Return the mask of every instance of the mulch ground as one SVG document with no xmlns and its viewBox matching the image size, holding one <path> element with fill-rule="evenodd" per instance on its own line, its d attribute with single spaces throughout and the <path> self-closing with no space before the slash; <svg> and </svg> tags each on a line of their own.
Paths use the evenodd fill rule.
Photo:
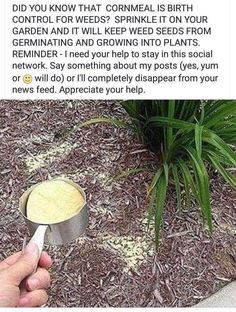
<svg viewBox="0 0 236 312">
<path fill-rule="evenodd" d="M 30 236 L 18 209 L 18 201 L 23 192 L 32 185 L 40 181 L 60 176 L 71 178 L 86 190 L 89 212 L 89 228 L 84 236 L 65 246 L 50 246 L 45 248 L 53 258 L 53 266 L 50 271 L 52 282 L 49 292 L 48 306 L 53 307 L 173 307 L 192 306 L 213 293 L 236 278 L 236 195 L 215 172 L 211 173 L 211 189 L 214 224 L 214 233 L 210 237 L 207 230 L 202 224 L 198 208 L 193 202 L 190 211 L 176 212 L 175 192 L 170 188 L 166 205 L 160 250 L 156 253 L 153 242 L 153 229 L 147 230 L 146 214 L 147 210 L 146 190 L 152 176 L 150 172 L 143 172 L 118 180 L 112 179 L 124 170 L 158 165 L 158 157 L 149 153 L 136 139 L 131 131 L 104 124 L 91 125 L 73 132 L 75 126 L 91 117 L 110 116 L 123 119 L 127 117 L 118 102 L 100 101 L 0 101 L 0 217 L 0 260 L 21 249 L 24 238 Z"/>
</svg>

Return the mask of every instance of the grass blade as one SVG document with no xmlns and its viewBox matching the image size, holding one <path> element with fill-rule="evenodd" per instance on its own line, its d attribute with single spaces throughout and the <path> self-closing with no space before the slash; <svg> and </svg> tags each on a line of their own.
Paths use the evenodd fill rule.
<svg viewBox="0 0 236 312">
<path fill-rule="evenodd" d="M 167 149 L 168 151 L 172 143 L 173 139 L 173 129 L 170 125 L 168 128 L 167 126 L 166 133 L 166 137 L 167 143 L 166 141 L 167 145 Z M 175 101 L 171 100 L 170 100 L 168 104 L 168 118 L 171 119 L 174 117 L 175 109 Z"/>
<path fill-rule="evenodd" d="M 158 182 L 157 180 L 156 191 L 157 189 L 156 197 L 155 224 L 155 238 L 156 246 L 158 249 L 160 242 L 160 232 L 162 220 L 162 216 L 164 208 L 166 197 L 167 189 L 167 185 L 166 176 L 164 172 L 163 172 L 159 178 Z"/>
<path fill-rule="evenodd" d="M 190 155 L 192 160 L 195 167 L 195 170 L 198 181 L 199 189 L 199 196 L 201 200 L 202 206 L 202 210 L 203 214 L 207 221 L 210 232 L 212 232 L 212 217 L 210 201 L 209 190 L 209 183 L 208 174 L 206 170 L 205 166 L 201 158 L 199 157 L 194 149 L 189 147 L 190 148 L 186 148 L 186 149 Z"/>
<path fill-rule="evenodd" d="M 177 208 L 179 212 L 181 209 L 181 194 L 180 181 L 179 179 L 177 166 L 173 164 L 172 166 L 172 170 L 175 186 L 176 193 L 177 197 Z"/>
<path fill-rule="evenodd" d="M 152 181 L 148 190 L 148 196 L 150 195 L 154 188 L 155 188 L 158 181 L 163 171 L 163 168 L 162 167 L 158 169 L 153 179 L 152 180 Z"/>
<path fill-rule="evenodd" d="M 188 122 L 176 119 L 165 117 L 153 117 L 148 119 L 145 125 L 146 127 L 149 125 L 155 127 L 172 127 L 178 129 L 186 129 L 188 130 L 195 129 L 195 124 L 193 123 Z"/>
<path fill-rule="evenodd" d="M 234 151 L 218 136 L 214 133 L 210 131 L 206 131 L 208 132 L 204 132 L 203 138 L 203 142 L 204 141 L 217 148 L 227 159 L 229 159 L 233 166 L 236 167 L 236 155 Z"/>
<path fill-rule="evenodd" d="M 224 167 L 222 166 L 217 158 L 217 155 L 213 156 L 214 155 L 208 155 L 209 161 L 210 159 L 210 164 L 212 164 L 215 168 L 223 177 L 233 188 L 236 188 L 236 178 L 224 169 Z"/>
<path fill-rule="evenodd" d="M 236 101 L 229 101 L 229 102 L 221 104 L 209 115 L 205 118 L 204 125 L 208 127 L 210 127 L 217 124 L 220 121 L 226 118 L 231 115 L 235 115 L 236 113 Z"/>
<path fill-rule="evenodd" d="M 201 126 L 197 123 L 196 122 L 195 129 L 195 143 L 197 152 L 199 157 L 201 157 L 202 153 L 202 138 L 203 126 Z"/>
<path fill-rule="evenodd" d="M 76 130 L 83 127 L 94 124 L 101 123 L 105 123 L 109 124 L 123 128 L 126 128 L 130 125 L 127 122 L 119 120 L 120 119 L 109 118 L 103 117 L 105 118 L 100 117 L 102 118 L 94 118 L 89 120 L 82 123 L 77 126 Z"/>
<path fill-rule="evenodd" d="M 197 202 L 200 207 L 201 203 L 201 200 L 198 194 L 198 192 L 191 173 L 188 167 L 184 161 L 180 160 L 178 162 L 180 167 L 182 171 L 182 175 L 185 182 L 185 187 L 186 197 L 189 197 L 187 198 L 186 199 L 186 203 L 188 200 L 189 206 L 187 207 L 190 207 L 190 189 L 192 193 L 197 201 Z"/>
<path fill-rule="evenodd" d="M 123 178 L 125 178 L 131 175 L 134 175 L 141 172 L 147 171 L 151 171 L 150 168 L 136 168 L 132 169 L 126 170 L 117 175 L 113 178 L 113 181 L 117 181 Z"/>
</svg>

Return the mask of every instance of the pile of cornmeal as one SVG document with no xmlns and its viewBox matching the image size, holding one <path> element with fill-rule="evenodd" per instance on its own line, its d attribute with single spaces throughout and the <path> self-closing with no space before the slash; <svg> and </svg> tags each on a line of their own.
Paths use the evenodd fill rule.
<svg viewBox="0 0 236 312">
<path fill-rule="evenodd" d="M 27 203 L 27 218 L 32 221 L 37 223 L 46 224 L 51 224 L 61 222 L 66 220 L 70 218 L 80 211 L 83 207 L 85 203 L 85 199 L 78 189 L 69 183 L 65 181 L 59 180 L 53 180 L 44 182 L 35 187 L 30 194 Z"/>
</svg>

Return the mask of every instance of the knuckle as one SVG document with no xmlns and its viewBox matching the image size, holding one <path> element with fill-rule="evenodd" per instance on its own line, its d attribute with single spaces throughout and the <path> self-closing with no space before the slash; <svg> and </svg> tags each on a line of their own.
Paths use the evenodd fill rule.
<svg viewBox="0 0 236 312">
<path fill-rule="evenodd" d="M 49 272 L 45 269 L 42 270 L 42 275 L 43 279 L 49 283 L 50 283 L 51 278 Z"/>
<path fill-rule="evenodd" d="M 38 269 L 38 270 L 26 280 L 26 285 L 28 290 L 37 290 L 49 288 L 51 280 L 50 275 L 47 270 L 39 268 Z M 36 285 L 32 283 L 36 280 L 37 281 Z"/>
<path fill-rule="evenodd" d="M 46 288 L 50 286 L 51 280 L 51 278 L 49 272 L 45 270 L 44 275 L 45 273 L 44 277 L 45 275 L 45 286 Z"/>
<path fill-rule="evenodd" d="M 39 280 L 40 280 L 40 284 L 42 288 L 46 288 L 50 286 L 51 278 L 49 272 L 45 269 L 40 268 L 40 270 L 39 268 L 36 274 Z"/>
<path fill-rule="evenodd" d="M 45 304 L 48 300 L 48 296 L 47 292 L 42 290 L 41 300 L 40 305 L 41 305 Z"/>
<path fill-rule="evenodd" d="M 31 293 L 31 296 L 29 296 L 29 306 L 34 307 L 38 306 L 38 307 L 44 304 L 48 301 L 48 295 L 45 290 L 37 290 L 39 291 L 35 291 Z"/>
</svg>

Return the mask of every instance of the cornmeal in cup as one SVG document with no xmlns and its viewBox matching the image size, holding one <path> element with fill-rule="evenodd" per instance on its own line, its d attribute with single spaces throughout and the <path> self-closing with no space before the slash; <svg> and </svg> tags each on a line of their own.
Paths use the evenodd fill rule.
<svg viewBox="0 0 236 312">
<path fill-rule="evenodd" d="M 52 180 L 40 184 L 33 189 L 28 198 L 27 205 L 27 218 L 32 221 L 37 223 L 46 224 L 51 224 L 61 222 L 66 220 L 70 218 L 80 211 L 83 207 L 85 203 L 84 198 L 80 192 L 71 184 L 61 180 Z"/>
</svg>

